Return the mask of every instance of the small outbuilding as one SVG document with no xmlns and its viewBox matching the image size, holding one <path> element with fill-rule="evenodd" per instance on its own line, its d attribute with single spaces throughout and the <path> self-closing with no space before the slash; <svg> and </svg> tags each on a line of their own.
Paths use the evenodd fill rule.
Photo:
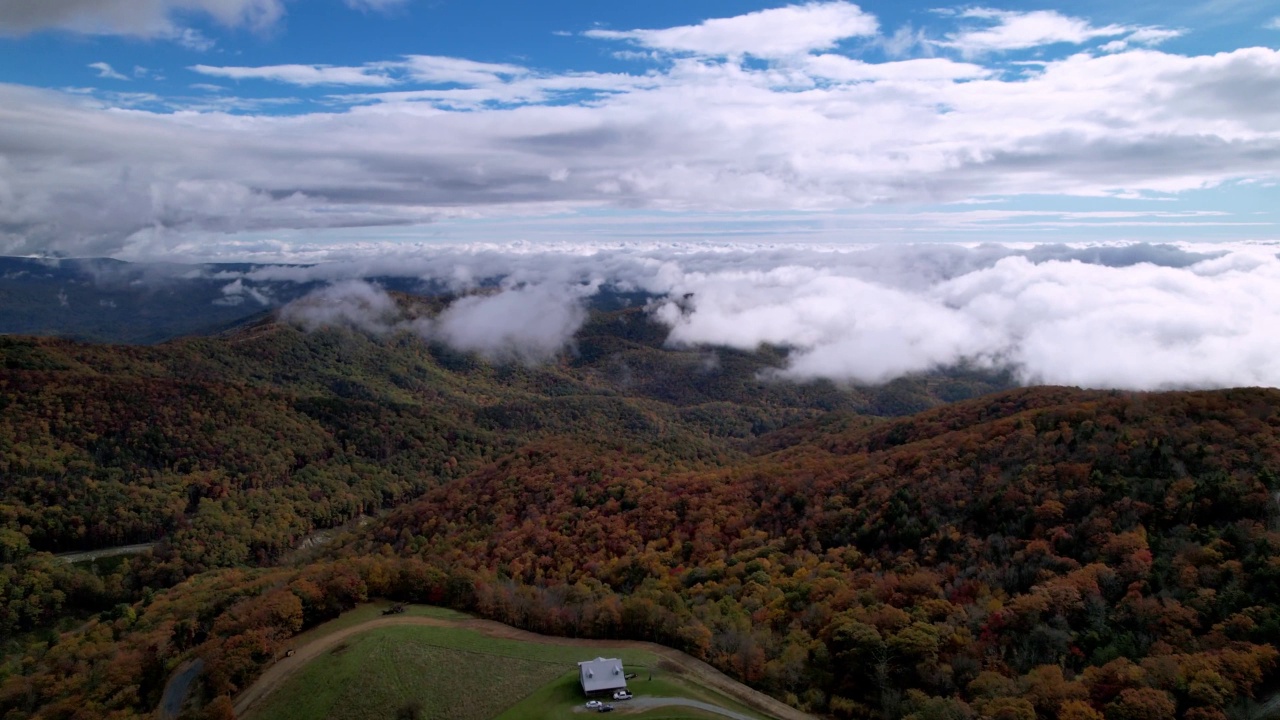
<svg viewBox="0 0 1280 720">
<path fill-rule="evenodd" d="M 610 659 L 599 657 L 593 660 L 579 662 L 581 686 L 585 695 L 589 697 L 604 695 L 612 695 L 615 691 L 625 689 L 627 685 L 621 660 L 616 658 Z"/>
</svg>

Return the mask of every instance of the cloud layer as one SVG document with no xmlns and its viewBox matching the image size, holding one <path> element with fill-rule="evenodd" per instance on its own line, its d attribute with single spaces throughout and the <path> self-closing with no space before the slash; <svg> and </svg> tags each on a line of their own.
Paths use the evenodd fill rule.
<svg viewBox="0 0 1280 720">
<path fill-rule="evenodd" d="M 175 18 L 180 14 L 194 12 L 203 14 L 228 27 L 246 26 L 260 28 L 274 24 L 284 13 L 283 0 L 7 0 L 0 12 L 0 34 L 21 34 L 48 29 L 57 29 L 92 35 L 124 35 L 182 40 L 185 30 Z"/>
<path fill-rule="evenodd" d="M 1118 25 L 1095 27 L 1083 19 L 1066 16 L 1054 11 L 1015 12 L 983 8 L 969 8 L 957 14 L 962 18 L 992 24 L 988 26 L 972 27 L 949 35 L 945 41 L 938 41 L 937 45 L 953 48 L 968 54 L 1024 49 L 1059 43 L 1080 44 L 1099 37 L 1112 37 L 1131 32 L 1133 29 Z"/>
<path fill-rule="evenodd" d="M 847 1 L 793 5 L 675 28 L 585 31 L 603 47 L 638 47 L 645 59 L 635 72 L 547 71 L 536 66 L 437 56 L 388 57 L 357 65 L 191 66 L 196 74 L 293 90 L 322 88 L 309 102 L 287 97 L 169 99 L 145 93 L 71 93 L 0 84 L 0 252 L 145 257 L 164 253 L 194 236 L 216 243 L 240 232 L 425 225 L 442 219 L 557 215 L 586 211 L 691 213 L 844 210 L 1059 195 L 1094 198 L 1160 197 L 1237 182 L 1275 183 L 1280 155 L 1280 50 L 1258 46 L 1209 55 L 1179 55 L 1147 47 L 1181 31 L 1163 28 L 1102 25 L 1048 11 L 1022 13 L 973 8 L 953 14 L 958 30 L 940 39 L 919 39 L 920 47 L 942 55 L 876 62 L 847 44 L 884 42 L 875 17 Z M 2 15 L 11 31 L 101 16 L 102 26 L 142 33 L 174 30 L 171 13 L 197 10 L 230 24 L 266 23 L 283 11 L 276 0 L 150 0 L 140 3 L 64 1 L 20 5 Z M 1079 50 L 1029 65 L 996 62 L 1001 53 L 1049 45 Z M 107 78 L 123 74 L 94 64 Z"/>
<path fill-rule="evenodd" d="M 940 59 L 871 64 L 816 55 L 789 73 L 691 61 L 679 61 L 663 77 L 496 78 L 471 87 L 426 92 L 456 102 L 483 102 L 488 98 L 538 98 L 581 87 L 611 90 L 590 106 L 533 104 L 458 112 L 439 109 L 429 101 L 393 98 L 341 112 L 288 117 L 114 110 L 46 91 L 0 85 L 0 253 L 116 254 L 132 244 L 159 251 L 178 233 L 411 224 L 470 214 L 537 213 L 595 206 L 683 211 L 812 210 L 1029 193 L 1105 195 L 1184 191 L 1242 178 L 1273 179 L 1280 161 L 1280 51 L 1255 48 L 1205 57 L 1184 57 L 1147 50 L 1100 56 L 1075 55 L 1025 77 L 984 79 L 981 67 Z"/>
<path fill-rule="evenodd" d="M 402 332 L 415 334 L 427 340 L 442 342 L 462 352 L 475 353 L 493 362 L 515 362 L 534 364 L 552 360 L 557 354 L 572 348 L 572 338 L 588 317 L 583 300 L 597 289 L 586 286 L 504 284 L 498 291 L 470 294 L 455 301 L 435 317 L 407 315 L 391 296 L 376 284 L 360 279 L 345 279 L 313 292 L 281 309 L 281 318 L 311 331 L 331 326 L 350 327 L 378 336 Z M 244 292 L 241 278 L 223 290 L 232 298 Z"/>
<path fill-rule="evenodd" d="M 343 323 L 383 332 L 403 328 L 497 360 L 541 361 L 567 349 L 584 319 L 583 300 L 603 288 L 650 293 L 649 314 L 670 329 L 668 343 L 674 346 L 721 346 L 752 350 L 765 343 L 793 349 L 781 379 L 820 378 L 871 385 L 955 365 L 1013 369 L 1024 383 L 1147 390 L 1241 386 L 1280 386 L 1280 261 L 1274 247 L 1226 249 L 1212 252 L 1168 246 L 1035 247 L 920 245 L 855 249 L 674 246 L 529 248 L 457 247 L 425 257 L 380 258 L 361 265 L 261 268 L 245 278 L 254 282 L 330 280 L 338 284 L 296 307 L 309 308 L 303 324 Z M 466 291 L 501 278 L 500 287 L 462 298 L 436 319 L 411 325 L 395 314 L 391 300 L 373 286 L 341 277 L 415 276 Z"/>
<path fill-rule="evenodd" d="M 702 56 L 734 56 L 751 55 L 764 58 L 793 56 L 832 48 L 840 41 L 851 37 L 874 36 L 879 28 L 876 18 L 850 2 L 816 2 L 758 11 L 735 17 L 711 19 L 697 25 L 675 27 L 655 30 L 647 29 L 624 31 L 597 29 L 583 33 L 589 37 L 613 40 L 627 40 L 643 47 L 664 52 L 686 53 Z"/>
</svg>

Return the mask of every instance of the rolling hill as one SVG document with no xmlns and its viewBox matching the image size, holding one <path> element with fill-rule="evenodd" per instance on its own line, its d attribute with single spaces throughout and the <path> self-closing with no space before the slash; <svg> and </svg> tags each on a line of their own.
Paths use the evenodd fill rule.
<svg viewBox="0 0 1280 720">
<path fill-rule="evenodd" d="M 207 663 L 193 717 L 215 717 L 223 697 L 244 688 L 294 634 L 374 595 L 443 604 L 548 634 L 659 641 L 680 648 L 797 707 L 835 717 L 1216 718 L 1248 712 L 1249 702 L 1277 687 L 1275 643 L 1280 642 L 1279 392 L 1268 390 L 1132 393 L 1010 387 L 1010 377 L 961 368 L 868 388 L 770 380 L 786 349 L 670 348 L 643 310 L 621 302 L 593 309 L 570 354 L 546 365 L 494 364 L 407 333 L 369 334 L 342 327 L 307 331 L 269 317 L 211 336 L 134 347 L 15 336 L 0 338 L 0 547 L 6 600 L 0 622 L 12 636 L 0 674 L 0 712 L 15 717 L 131 716 L 154 708 L 166 670 L 194 655 Z M 102 571 L 65 566 L 45 552 L 159 539 L 154 552 Z M 303 556 L 291 551 L 309 533 L 364 517 L 332 543 Z M 436 313 L 441 300 L 400 294 L 395 300 L 409 316 Z M 50 629 L 88 619 L 88 624 L 60 637 Z"/>
</svg>

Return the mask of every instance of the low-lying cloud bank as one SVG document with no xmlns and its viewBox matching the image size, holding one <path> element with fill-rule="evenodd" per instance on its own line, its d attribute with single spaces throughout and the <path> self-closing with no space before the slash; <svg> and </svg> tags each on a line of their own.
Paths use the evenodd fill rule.
<svg viewBox="0 0 1280 720">
<path fill-rule="evenodd" d="M 572 338 L 585 321 L 588 312 L 580 299 L 595 292 L 594 287 L 560 288 L 547 285 L 505 286 L 495 293 L 475 294 L 460 298 L 435 317 L 410 317 L 383 288 L 363 280 L 353 279 L 338 282 L 287 305 L 281 311 L 281 318 L 312 331 L 328 326 L 350 326 L 378 336 L 407 331 L 429 340 L 442 342 L 460 351 L 476 353 L 492 361 L 501 362 L 514 361 L 532 364 L 548 361 L 570 346 Z"/>
<path fill-rule="evenodd" d="M 1243 386 L 1280 386 L 1280 261 L 1274 247 L 1155 246 L 1030 247 L 930 245 L 847 248 L 660 246 L 599 247 L 466 246 L 444 249 L 427 257 L 382 258 L 359 265 L 260 268 L 245 275 L 247 282 L 329 280 L 335 285 L 286 309 L 285 316 L 309 327 L 339 322 L 381 332 L 405 329 L 496 360 L 544 361 L 569 348 L 586 317 L 585 303 L 602 289 L 649 293 L 648 313 L 671 329 L 667 342 L 674 346 L 718 345 L 750 350 L 766 343 L 794 348 L 782 377 L 797 380 L 817 378 L 872 384 L 959 364 L 1013 368 L 1023 382 L 1141 390 Z M 401 317 L 386 293 L 358 277 L 419 277 L 464 292 L 490 284 L 485 292 L 463 296 L 434 319 L 411 321 Z"/>
</svg>

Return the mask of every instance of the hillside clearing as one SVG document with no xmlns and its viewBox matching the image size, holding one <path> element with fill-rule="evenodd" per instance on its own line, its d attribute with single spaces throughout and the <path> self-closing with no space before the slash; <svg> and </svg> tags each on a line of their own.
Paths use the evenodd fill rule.
<svg viewBox="0 0 1280 720">
<path fill-rule="evenodd" d="M 571 718 L 581 706 L 573 665 L 586 656 L 578 648 L 589 648 L 620 657 L 629 668 L 644 669 L 636 687 L 647 694 L 694 700 L 695 707 L 660 706 L 645 710 L 638 705 L 620 713 L 638 717 L 697 718 L 718 716 L 697 708 L 702 703 L 730 710 L 730 717 L 771 717 L 783 720 L 802 720 L 810 717 L 738 683 L 690 656 L 657 644 L 629 641 L 602 641 L 544 636 L 438 609 L 413 607 L 404 615 L 377 617 L 375 607 L 367 606 L 301 636 L 292 656 L 280 659 L 234 702 L 237 716 L 251 720 L 290 720 L 294 718 L 330 717 L 354 720 L 393 715 L 460 718 L 519 717 Z M 498 682 L 491 669 L 499 658 L 504 671 Z M 418 692 L 433 687 L 431 695 Z"/>
</svg>

